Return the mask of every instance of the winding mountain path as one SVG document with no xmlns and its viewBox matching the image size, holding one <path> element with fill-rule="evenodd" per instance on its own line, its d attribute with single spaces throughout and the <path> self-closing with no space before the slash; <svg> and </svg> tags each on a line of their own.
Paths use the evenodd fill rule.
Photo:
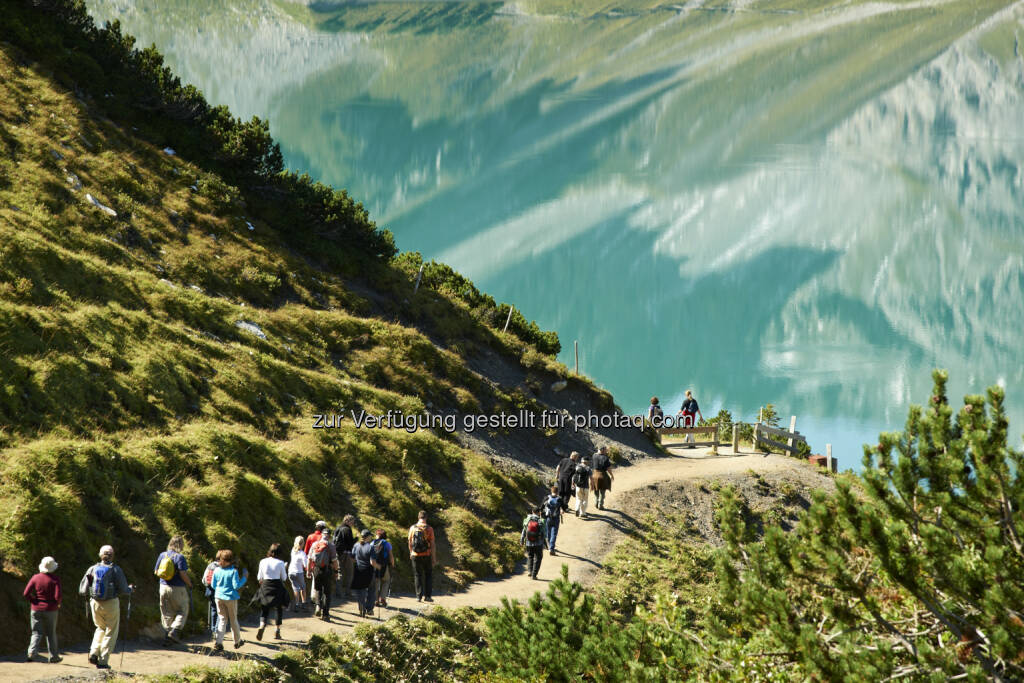
<svg viewBox="0 0 1024 683">
<path fill-rule="evenodd" d="M 505 597 L 524 600 L 559 575 L 562 564 L 568 565 L 570 579 L 589 583 L 600 568 L 602 558 L 618 539 L 636 524 L 635 510 L 621 509 L 630 492 L 659 483 L 741 473 L 751 469 L 760 473 L 794 468 L 802 465 L 793 459 L 775 455 L 763 457 L 759 454 L 714 457 L 704 449 L 682 450 L 685 455 L 645 459 L 615 471 L 615 480 L 604 511 L 593 509 L 586 520 L 567 515 L 558 536 L 556 557 L 545 554 L 538 581 L 530 579 L 522 562 L 512 575 L 477 581 L 458 593 L 436 596 L 433 604 L 449 608 L 495 606 Z M 213 654 L 208 639 L 193 638 L 186 645 L 166 649 L 149 640 L 125 642 L 123 673 L 140 675 L 170 674 L 189 666 L 224 667 L 243 657 L 269 661 L 283 650 L 302 646 L 311 635 L 328 631 L 346 633 L 363 620 L 359 618 L 353 600 L 332 608 L 332 622 L 328 624 L 305 613 L 299 614 L 287 613 L 282 628 L 283 640 L 275 641 L 269 628 L 262 642 L 255 640 L 255 626 L 243 626 L 244 646 L 233 651 L 230 634 L 226 638 L 224 655 Z M 98 671 L 87 662 L 87 648 L 80 645 L 63 652 L 63 662 L 59 664 L 3 662 L 0 672 L 1 681 L 69 680 L 97 678 Z M 391 596 L 388 608 L 380 611 L 383 619 L 397 614 L 418 615 L 431 606 L 407 596 Z M 119 649 L 109 662 L 115 671 L 120 668 L 121 657 Z M 195 599 L 197 609 L 205 609 L 205 599 Z M 406 573 L 411 570 L 406 562 L 400 564 L 399 572 Z"/>
</svg>

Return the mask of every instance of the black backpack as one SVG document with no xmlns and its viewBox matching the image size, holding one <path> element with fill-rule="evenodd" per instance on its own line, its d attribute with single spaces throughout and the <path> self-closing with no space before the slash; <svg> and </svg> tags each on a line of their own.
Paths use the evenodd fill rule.
<svg viewBox="0 0 1024 683">
<path fill-rule="evenodd" d="M 573 476 L 573 484 L 578 488 L 589 488 L 589 478 L 590 472 L 589 468 L 582 464 L 577 465 Z"/>
<path fill-rule="evenodd" d="M 430 546 L 428 542 L 423 528 L 417 526 L 413 534 L 412 541 L 412 551 L 415 553 L 425 553 L 430 550 Z"/>
<path fill-rule="evenodd" d="M 542 516 L 546 519 L 557 519 L 561 504 L 560 497 L 551 495 L 548 499 L 546 499 L 542 506 Z"/>
</svg>

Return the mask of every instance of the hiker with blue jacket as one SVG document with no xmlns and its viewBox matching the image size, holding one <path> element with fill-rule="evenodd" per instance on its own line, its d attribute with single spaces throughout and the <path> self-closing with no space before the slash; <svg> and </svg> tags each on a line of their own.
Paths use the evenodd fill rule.
<svg viewBox="0 0 1024 683">
<path fill-rule="evenodd" d="M 129 584 L 122 569 L 114 563 L 114 548 L 105 544 L 99 551 L 99 562 L 88 569 L 79 586 L 80 595 L 88 595 L 91 615 L 95 628 L 94 636 L 90 647 L 89 661 L 99 669 L 109 669 L 109 659 L 116 646 L 120 619 L 120 595 L 130 595 L 135 586 Z"/>
<path fill-rule="evenodd" d="M 541 507 L 537 506 L 524 520 L 520 542 L 526 549 L 528 556 L 528 573 L 532 579 L 536 579 L 541 565 L 544 549 L 548 547 L 547 534 L 547 529 L 544 521 L 541 517 Z"/>
<path fill-rule="evenodd" d="M 224 637 L 229 624 L 232 630 L 235 649 L 240 648 L 244 643 L 239 625 L 237 609 L 240 596 L 239 590 L 247 581 L 248 573 L 246 569 L 239 569 L 236 565 L 233 551 L 229 549 L 222 549 L 217 552 L 218 567 L 214 572 L 212 583 L 216 601 L 218 614 L 218 625 L 214 650 L 222 652 Z"/>
<path fill-rule="evenodd" d="M 153 572 L 159 579 L 159 604 L 162 624 L 165 634 L 163 643 L 165 647 L 179 640 L 187 619 L 191 604 L 190 592 L 192 585 L 188 572 L 188 565 L 183 553 L 184 541 L 182 536 L 176 535 L 169 540 L 166 550 L 158 556 Z"/>
<path fill-rule="evenodd" d="M 556 555 L 556 541 L 563 513 L 563 502 L 557 486 L 551 486 L 550 494 L 544 501 L 541 507 L 546 527 L 546 537 L 550 555 Z"/>
</svg>

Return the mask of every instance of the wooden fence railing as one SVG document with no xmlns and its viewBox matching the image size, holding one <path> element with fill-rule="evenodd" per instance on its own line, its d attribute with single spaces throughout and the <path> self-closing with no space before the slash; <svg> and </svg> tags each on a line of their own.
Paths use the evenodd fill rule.
<svg viewBox="0 0 1024 683">
<path fill-rule="evenodd" d="M 783 450 L 793 454 L 798 453 L 801 447 L 797 444 L 806 444 L 806 438 L 794 429 L 791 431 L 772 427 L 757 422 L 754 427 L 753 443 L 755 447 L 760 444 L 762 444 Z M 770 437 L 777 437 L 785 440 L 782 441 Z"/>
<path fill-rule="evenodd" d="M 717 426 L 711 425 L 712 426 L 692 427 L 683 427 L 661 428 L 656 430 L 659 436 L 680 435 L 693 435 L 696 439 L 692 442 L 683 442 L 687 445 L 702 446 L 711 446 L 716 452 L 719 445 L 720 445 Z M 697 441 L 696 437 L 705 435 L 710 435 L 710 439 Z"/>
</svg>

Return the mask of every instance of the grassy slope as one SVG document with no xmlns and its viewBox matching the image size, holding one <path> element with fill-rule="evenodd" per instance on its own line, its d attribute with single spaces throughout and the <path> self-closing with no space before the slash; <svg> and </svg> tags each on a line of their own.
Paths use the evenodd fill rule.
<svg viewBox="0 0 1024 683">
<path fill-rule="evenodd" d="M 506 514 L 538 486 L 537 471 L 496 465 L 441 433 L 310 428 L 313 414 L 363 408 L 369 411 L 497 411 L 536 403 L 502 389 L 468 369 L 463 354 L 489 347 L 516 365 L 523 343 L 480 326 L 454 295 L 427 289 L 413 297 L 409 274 L 394 266 L 378 269 L 360 295 L 283 247 L 273 228 L 250 213 L 234 188 L 176 156 L 168 155 L 98 114 L 98 108 L 61 89 L 12 47 L 0 43 L 0 450 L 0 614 L 0 643 L 19 648 L 28 611 L 19 590 L 42 556 L 54 555 L 70 588 L 106 541 L 114 544 L 131 579 L 148 588 L 154 554 L 175 530 L 187 534 L 190 562 L 201 567 L 218 547 L 234 547 L 252 567 L 273 541 L 286 543 L 320 517 L 335 523 L 346 512 L 357 511 L 364 525 L 381 524 L 397 536 L 421 506 L 439 511 L 437 522 L 449 581 L 506 570 L 519 555 Z M 538 378 L 566 372 L 527 347 L 525 356 Z M 82 610 L 68 608 L 60 626 L 65 639 L 83 635 Z M 156 612 L 154 588 L 135 600 L 139 623 L 151 622 Z M 118 213 L 115 219 L 85 201 L 86 192 Z M 241 320 L 261 326 L 266 340 L 235 326 Z M 431 336 L 396 320 L 417 318 Z"/>
</svg>

